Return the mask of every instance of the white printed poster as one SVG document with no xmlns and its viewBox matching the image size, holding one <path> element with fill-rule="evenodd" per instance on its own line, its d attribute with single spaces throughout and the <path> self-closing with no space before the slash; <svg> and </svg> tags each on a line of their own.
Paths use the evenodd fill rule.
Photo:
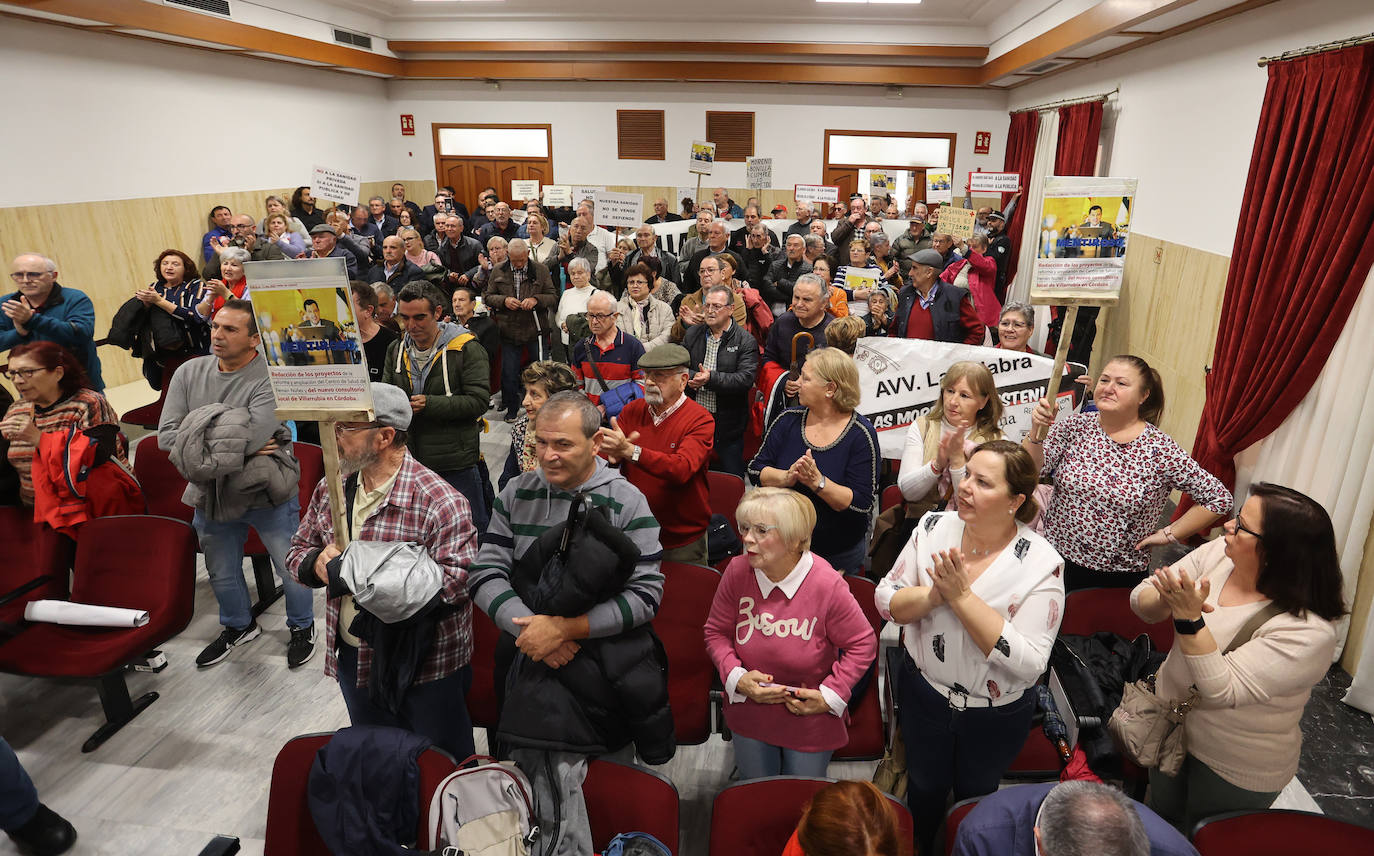
<svg viewBox="0 0 1374 856">
<path fill-rule="evenodd" d="M 313 197 L 351 206 L 357 206 L 360 195 L 361 176 L 316 165 L 313 169 L 310 185 Z"/>
<path fill-rule="evenodd" d="M 614 227 L 638 227 L 642 222 L 643 194 L 602 191 L 596 193 L 593 198 L 595 209 L 595 224 Z"/>
<path fill-rule="evenodd" d="M 927 169 L 926 174 L 926 203 L 952 203 L 952 171 L 946 167 L 939 169 Z"/>
<path fill-rule="evenodd" d="M 951 364 L 966 360 L 984 363 L 992 373 L 1004 407 L 1001 427 L 1006 438 L 1018 443 L 1031 428 L 1030 415 L 1036 402 L 1045 395 L 1054 362 L 1052 358 L 988 347 L 912 339 L 865 337 L 858 341 L 855 356 L 859 371 L 861 406 L 857 409 L 871 421 L 878 433 L 883 457 L 894 459 L 901 457 L 908 427 L 938 402 L 940 380 Z M 1079 364 L 1067 363 L 1057 400 L 1060 418 L 1072 410 L 1076 384 L 1072 381 L 1087 370 Z"/>
<path fill-rule="evenodd" d="M 746 159 L 747 188 L 752 189 L 768 189 L 772 187 L 772 158 L 755 157 Z"/>
<path fill-rule="evenodd" d="M 565 185 L 545 185 L 543 189 L 543 202 L 546 207 L 572 207 L 572 187 Z"/>
<path fill-rule="evenodd" d="M 715 157 L 716 147 L 715 143 L 703 141 L 692 141 L 691 146 L 688 172 L 696 174 L 708 175 L 712 174 Z"/>
<path fill-rule="evenodd" d="M 249 262 L 244 265 L 250 299 L 260 332 L 260 353 L 267 364 L 278 411 L 355 412 L 372 410 L 372 396 L 364 352 L 356 324 L 345 262 L 342 258 Z"/>
<path fill-rule="evenodd" d="M 1046 177 L 1040 240 L 1030 292 L 1032 302 L 1061 302 L 1071 298 L 1114 302 L 1120 297 L 1133 202 L 1138 183 L 1137 179 L 1102 177 Z"/>
<path fill-rule="evenodd" d="M 838 203 L 840 188 L 834 185 L 816 185 L 796 184 L 794 188 L 794 198 L 798 204 L 805 203 L 809 204 L 820 203 Z"/>
<path fill-rule="evenodd" d="M 606 190 L 606 186 L 594 186 L 588 185 L 576 186 L 572 186 L 573 198 L 572 206 L 574 207 L 583 201 L 594 198 L 596 194 Z"/>
<path fill-rule="evenodd" d="M 989 172 L 974 172 L 969 174 L 969 189 L 971 194 L 989 194 L 1014 193 L 1021 190 L 1019 173 Z"/>
<path fill-rule="evenodd" d="M 540 184 L 538 180 L 515 180 L 511 182 L 511 199 L 525 201 L 533 199 L 538 199 Z"/>
</svg>

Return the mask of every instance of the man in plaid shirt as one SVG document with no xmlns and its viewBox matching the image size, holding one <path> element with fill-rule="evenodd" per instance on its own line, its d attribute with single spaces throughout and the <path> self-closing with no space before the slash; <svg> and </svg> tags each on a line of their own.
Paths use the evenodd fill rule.
<svg viewBox="0 0 1374 856">
<path fill-rule="evenodd" d="M 376 421 L 336 423 L 341 469 L 351 473 L 344 482 L 350 540 L 381 542 L 412 542 L 421 545 L 444 571 L 445 583 L 439 593 L 433 638 L 418 665 L 412 683 L 394 714 L 374 702 L 368 689 L 374 650 L 348 631 L 359 610 L 340 576 L 340 550 L 336 545 L 326 481 L 317 486 L 288 553 L 288 568 L 303 584 L 329 589 L 326 629 L 326 674 L 337 678 L 353 725 L 390 725 L 421 734 L 456 757 L 465 758 L 474 753 L 473 733 L 464 698 L 471 681 L 471 604 L 467 591 L 468 568 L 477 556 L 477 537 L 466 498 L 440 477 L 416 461 L 406 450 L 406 432 L 413 416 L 405 392 L 389 384 L 372 383 Z"/>
</svg>

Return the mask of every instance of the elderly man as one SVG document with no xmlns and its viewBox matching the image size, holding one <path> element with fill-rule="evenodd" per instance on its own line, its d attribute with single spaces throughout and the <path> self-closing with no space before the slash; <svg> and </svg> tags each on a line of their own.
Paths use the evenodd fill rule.
<svg viewBox="0 0 1374 856">
<path fill-rule="evenodd" d="M 404 390 L 414 416 L 407 442 L 413 456 L 468 498 L 473 522 L 479 531 L 483 530 L 489 514 L 484 484 L 479 468 L 481 423 L 490 399 L 488 356 L 473 334 L 457 324 L 440 320 L 446 307 L 442 295 L 429 283 L 411 283 L 399 292 L 396 316 L 405 334 L 388 348 L 381 381 Z"/>
<path fill-rule="evenodd" d="M 345 260 L 348 280 L 359 279 L 359 265 L 357 256 L 338 244 L 338 237 L 334 227 L 327 224 L 319 224 L 310 230 L 312 249 L 303 254 L 299 259 L 314 258 L 341 258 Z"/>
<path fill-rule="evenodd" d="M 378 242 L 382 238 L 396 233 L 400 226 L 398 219 L 388 212 L 387 201 L 380 196 L 373 196 L 368 201 L 369 219 L 374 227 Z"/>
<path fill-rule="evenodd" d="M 741 259 L 743 267 L 738 273 L 740 278 L 756 289 L 760 289 L 765 278 L 774 261 L 781 255 L 773 232 L 760 221 L 748 227 L 744 248 L 734 254 Z"/>
<path fill-rule="evenodd" d="M 707 533 L 711 515 L 707 473 L 715 432 L 714 418 L 703 406 L 684 395 L 689 376 L 689 354 L 682 346 L 664 343 L 645 353 L 639 364 L 645 375 L 644 398 L 629 402 L 600 434 L 600 452 L 613 464 L 619 464 L 622 475 L 644 495 L 660 527 L 663 560 L 700 565 L 707 565 Z"/>
<path fill-rule="evenodd" d="M 593 199 L 583 199 L 576 208 L 576 219 L 580 220 L 585 223 L 588 232 L 586 240 L 593 244 L 597 248 L 599 255 L 595 273 L 605 269 L 610 251 L 616 246 L 616 239 L 613 232 L 599 227 L 595 223 L 595 215 Z"/>
<path fill-rule="evenodd" d="M 598 289 L 587 299 L 586 318 L 592 335 L 574 344 L 571 354 L 571 367 L 590 400 L 601 407 L 601 395 L 624 384 L 640 381 L 644 377 L 637 364 L 644 353 L 643 343 L 617 327 L 618 301 L 608 292 Z"/>
<path fill-rule="evenodd" d="M 561 233 L 558 240 L 559 252 L 559 265 L 562 270 L 562 276 L 564 283 L 569 281 L 567 269 L 570 262 L 575 258 L 582 258 L 587 261 L 593 273 L 598 269 L 598 265 L 605 266 L 597 246 L 587 239 L 592 228 L 583 218 L 576 218 Z"/>
<path fill-rule="evenodd" d="M 899 291 L 894 316 L 894 337 L 981 344 L 984 338 L 985 329 L 974 308 L 968 290 L 939 280 L 945 264 L 938 250 L 928 249 L 917 252 L 913 257 L 908 274 L 909 282 Z"/>
<path fill-rule="evenodd" d="M 804 202 L 798 202 L 796 206 L 796 222 L 787 228 L 785 235 L 798 235 L 804 238 L 810 231 L 810 225 L 815 216 L 813 206 Z"/>
<path fill-rule="evenodd" d="M 493 210 L 493 219 L 481 228 L 478 233 L 478 240 L 485 244 L 494 236 L 499 236 L 509 241 L 518 237 L 519 225 L 512 221 L 510 205 L 505 202 L 497 202 Z"/>
<path fill-rule="evenodd" d="M 384 282 L 394 290 L 398 291 L 411 281 L 424 280 L 424 275 L 420 268 L 406 257 L 404 242 L 395 234 L 382 239 L 382 261 L 372 266 L 367 278 L 371 282 Z"/>
<path fill-rule="evenodd" d="M 790 368 L 792 340 L 798 334 L 804 332 L 811 334 L 814 340 L 813 349 L 825 346 L 825 329 L 834 318 L 826 312 L 829 286 L 818 276 L 812 273 L 800 276 L 794 284 L 791 309 L 778 316 L 768 335 L 763 354 L 764 361 L 786 369 Z M 799 381 L 788 380 L 784 389 L 789 399 L 796 397 Z"/>
<path fill-rule="evenodd" d="M 690 375 L 687 394 L 714 417 L 716 458 L 722 471 L 744 477 L 743 439 L 749 416 L 750 392 L 757 376 L 759 356 L 758 344 L 742 325 L 735 323 L 732 317 L 732 306 L 737 296 L 729 286 L 717 283 L 706 288 L 702 308 L 705 322 L 687 328 L 683 338 L 683 346 L 689 354 Z"/>
<path fill-rule="evenodd" d="M 702 286 L 696 291 L 685 295 L 679 305 L 678 318 L 670 331 L 670 341 L 681 343 L 687 329 L 704 322 L 705 318 L 702 308 L 707 288 L 716 284 L 724 284 L 725 265 L 721 263 L 724 256 L 711 255 L 702 259 L 698 268 L 698 280 Z M 748 310 L 742 293 L 731 290 L 734 295 L 734 303 L 731 314 L 735 322 L 743 327 L 746 323 Z"/>
<path fill-rule="evenodd" d="M 1197 851 L 1185 837 L 1150 809 L 1110 786 L 1088 781 L 1069 781 L 1060 783 L 1030 784 L 1006 788 L 981 798 L 959 826 L 954 848 L 954 856 L 1076 856 L 1081 853 L 1096 856 L 1197 856 Z"/>
<path fill-rule="evenodd" d="M 808 251 L 808 259 L 814 261 L 815 256 L 812 256 L 812 243 L 809 237 L 814 237 L 820 241 L 820 255 L 830 256 L 836 251 L 836 243 L 832 241 L 826 227 L 825 222 L 819 219 L 813 219 L 810 225 L 810 231 L 807 241 Z"/>
<path fill-rule="evenodd" d="M 466 498 L 408 452 L 408 430 L 415 418 L 404 392 L 389 384 L 373 383 L 374 421 L 335 423 L 346 508 L 344 533 L 336 533 L 332 520 L 328 480 L 321 480 L 292 539 L 287 563 L 300 584 L 327 590 L 325 674 L 337 679 L 352 725 L 385 725 L 413 731 L 456 757 L 474 752 L 472 726 L 465 706 L 465 687 L 471 680 L 472 641 L 468 570 L 477 555 L 477 532 Z M 420 548 L 440 571 L 433 587 L 417 592 L 401 591 L 400 574 L 373 574 L 367 605 L 354 600 L 364 594 L 354 575 L 381 546 L 402 541 Z M 389 634 L 384 615 L 374 615 L 367 607 L 385 600 L 400 600 L 403 594 L 424 603 L 405 602 L 405 609 L 416 614 L 406 622 L 416 630 L 413 644 L 423 650 L 411 673 L 396 669 L 397 664 L 374 661 L 377 642 Z M 384 665 L 404 676 L 398 681 L 383 681 L 372 687 L 372 670 Z M 341 553 L 335 542 L 340 534 L 351 540 L 348 551 Z"/>
<path fill-rule="evenodd" d="M 394 332 L 399 332 L 399 326 L 394 318 L 395 304 L 395 291 L 384 283 L 378 282 L 370 285 L 377 297 L 377 308 L 375 317 L 378 323 Z"/>
<path fill-rule="evenodd" d="M 371 218 L 369 209 L 363 205 L 358 205 L 353 208 L 350 214 L 350 223 L 351 231 L 361 242 L 365 242 L 371 252 L 375 255 L 379 250 L 381 241 L 383 237 L 380 230 Z"/>
<path fill-rule="evenodd" d="M 92 301 L 83 291 L 59 285 L 57 266 L 52 260 L 35 253 L 23 253 L 12 261 L 10 277 L 19 290 L 0 297 L 0 352 L 8 351 L 18 345 L 44 341 L 54 342 L 70 350 L 83 367 L 97 392 L 104 389 L 100 362 L 94 341 L 95 314 Z"/>
<path fill-rule="evenodd" d="M 507 412 L 506 421 L 513 424 L 518 418 L 522 400 L 520 375 L 526 365 L 537 359 L 546 359 L 549 353 L 550 311 L 557 305 L 558 297 L 547 267 L 530 258 L 528 243 L 522 239 L 516 239 L 509 244 L 509 258 L 503 263 L 493 266 L 483 298 L 493 316 L 501 339 L 501 383 L 502 399 Z"/>
<path fill-rule="evenodd" d="M 495 267 L 506 264 L 508 260 L 508 243 L 506 239 L 499 236 L 493 236 L 487 242 L 487 255 L 478 255 L 478 266 L 468 271 L 468 278 L 471 283 L 481 288 L 486 288 L 487 281 Z"/>
<path fill-rule="evenodd" d="M 751 233 L 751 227 L 761 223 L 761 210 L 757 205 L 749 204 L 743 210 L 744 225 L 730 233 L 727 247 L 741 256 L 748 243 L 748 239 Z"/>
<path fill-rule="evenodd" d="M 730 234 L 727 221 L 720 219 L 715 219 L 706 227 L 706 239 L 707 245 L 693 254 L 687 264 L 687 268 L 684 272 L 683 291 L 688 292 L 694 291 L 700 288 L 701 282 L 699 277 L 701 262 L 709 256 L 727 251 Z"/>
<path fill-rule="evenodd" d="M 557 837 L 547 851 L 562 856 L 591 853 L 590 828 L 581 791 L 590 744 L 614 753 L 633 739 L 646 763 L 664 763 L 672 754 L 671 723 L 665 719 L 666 685 L 657 674 L 661 659 L 647 654 L 656 677 L 646 682 L 625 673 L 612 676 L 628 697 L 597 697 L 610 682 L 603 670 L 601 653 L 646 641 L 641 627 L 653 619 L 663 594 L 659 526 L 643 494 L 598 456 L 600 413 L 580 392 L 564 391 L 549 398 L 532 424 L 539 467 L 510 480 L 497 498 L 491 523 L 469 576 L 471 598 L 514 643 L 520 668 L 512 668 L 510 681 L 497 677 L 508 689 L 500 720 L 503 741 L 533 782 L 539 826 Z M 538 614 L 526 599 L 531 589 L 554 586 L 539 535 L 566 522 L 577 500 L 610 526 L 578 527 L 578 542 L 598 547 L 608 542 L 607 530 L 617 530 L 623 537 L 610 536 L 625 551 L 619 568 L 628 571 L 628 579 L 580 613 Z M 590 603 L 585 591 L 569 590 L 570 581 L 550 591 L 550 598 Z M 617 565 L 613 561 L 581 570 L 580 576 L 599 583 Z M 526 689 L 538 677 L 552 692 L 539 693 L 535 704 Z M 570 681 L 587 675 L 573 692 L 557 680 L 565 668 Z M 540 576 L 529 585 L 520 580 L 531 563 Z M 595 699 L 599 711 L 587 710 L 585 699 Z M 561 567 L 581 558 L 575 553 Z"/>
<path fill-rule="evenodd" d="M 436 229 L 431 237 L 435 239 L 431 248 L 439 257 L 446 270 L 445 284 L 450 291 L 455 287 L 469 283 L 468 271 L 479 265 L 479 258 L 482 254 L 482 246 L 477 239 L 465 234 L 463 218 L 455 214 L 435 216 Z"/>
<path fill-rule="evenodd" d="M 950 234 L 938 231 L 931 235 L 931 249 L 940 254 L 943 264 L 942 271 L 964 258 L 956 247 L 956 243 Z"/>
<path fill-rule="evenodd" d="M 373 288 L 357 281 L 350 283 L 351 297 L 357 323 L 357 329 L 365 356 L 370 380 L 376 382 L 381 380 L 389 346 L 398 338 L 397 332 L 381 324 L 377 319 L 378 297 Z"/>
<path fill-rule="evenodd" d="M 261 631 L 252 614 L 243 568 L 243 547 L 250 528 L 257 533 L 283 582 L 289 635 L 286 661 L 294 669 L 312 658 L 315 648 L 312 595 L 287 569 L 287 554 L 299 521 L 299 464 L 293 456 L 291 431 L 276 418 L 276 406 L 265 360 L 259 354 L 260 337 L 252 305 L 248 301 L 236 298 L 227 300 L 211 319 L 211 354 L 194 358 L 181 366 L 172 377 L 158 426 L 158 443 L 189 483 L 183 502 L 195 508 L 193 522 L 219 609 L 222 632 L 195 659 L 201 669 L 223 661 L 232 649 L 256 639 Z M 207 460 L 200 452 L 215 431 L 214 409 L 227 408 L 219 420 L 244 415 L 246 423 L 230 426 L 247 434 L 239 459 L 229 443 L 215 441 L 216 454 Z"/>
<path fill-rule="evenodd" d="M 674 212 L 668 202 L 665 198 L 659 197 L 653 203 L 654 215 L 646 219 L 644 223 L 651 224 L 656 224 L 681 221 L 683 218 L 678 214 Z"/>
<path fill-rule="evenodd" d="M 908 222 L 908 230 L 899 236 L 893 243 L 892 247 L 894 255 L 903 267 L 909 266 L 911 257 L 918 251 L 931 248 L 931 240 L 925 230 L 925 206 L 921 203 L 917 203 L 914 211 Z"/>
<path fill-rule="evenodd" d="M 645 224 L 637 228 L 635 236 L 636 249 L 627 256 L 624 263 L 625 271 L 640 261 L 655 257 L 659 259 L 661 267 L 660 276 L 676 284 L 681 283 L 678 255 L 657 248 L 657 234 L 650 225 Z"/>
<path fill-rule="evenodd" d="M 734 200 L 730 198 L 725 188 L 719 187 L 713 190 L 712 195 L 715 211 L 720 213 L 722 217 L 727 216 L 733 219 L 743 218 L 744 211 Z"/>
<path fill-rule="evenodd" d="M 201 273 L 205 280 L 221 278 L 220 252 L 229 247 L 241 247 L 249 252 L 251 261 L 281 260 L 286 258 L 280 247 L 274 242 L 262 239 L 257 232 L 257 224 L 251 216 L 244 214 L 232 216 L 229 225 L 231 237 L 217 239 L 212 245 L 215 251 L 214 256 L 208 260 Z"/>
</svg>

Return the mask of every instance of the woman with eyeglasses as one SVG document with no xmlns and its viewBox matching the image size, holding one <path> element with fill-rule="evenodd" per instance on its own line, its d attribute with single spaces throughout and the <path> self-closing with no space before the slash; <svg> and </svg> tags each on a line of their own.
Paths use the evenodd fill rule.
<svg viewBox="0 0 1374 856">
<path fill-rule="evenodd" d="M 99 425 L 115 426 L 115 456 L 127 468 L 127 446 L 123 435 L 118 432 L 118 416 L 104 396 L 95 390 L 87 374 L 70 351 L 52 342 L 37 342 L 16 346 L 10 353 L 6 374 L 21 397 L 11 405 L 0 422 L 0 434 L 9 441 L 8 460 L 19 474 L 21 502 L 26 506 L 34 505 L 32 469 L 36 451 L 43 433 L 66 430 L 70 426 L 83 430 Z"/>
<path fill-rule="evenodd" d="M 442 265 L 439 256 L 433 251 L 425 248 L 421 236 L 415 228 L 405 227 L 398 229 L 396 234 L 402 240 L 405 250 L 405 257 L 419 267 L 423 269 L 427 264 Z"/>
<path fill-rule="evenodd" d="M 1032 413 L 1032 430 L 1021 442 L 1042 470 L 1053 474 L 1054 491 L 1044 515 L 1045 535 L 1065 559 L 1065 588 L 1071 591 L 1089 587 L 1134 587 L 1146 575 L 1150 547 L 1180 542 L 1209 529 L 1231 509 L 1233 494 L 1158 427 L 1165 406 L 1161 375 L 1139 356 L 1118 354 L 1104 365 L 1093 392 L 1098 411 L 1074 414 L 1057 421 L 1049 400 L 1041 399 Z M 1171 525 L 1157 526 L 1173 490 L 1186 493 L 1197 504 Z M 1037 441 L 1038 430 L 1048 428 L 1048 437 Z"/>
<path fill-rule="evenodd" d="M 1028 344 L 1034 331 L 1035 315 L 1034 307 L 1025 302 L 1010 302 L 1002 308 L 998 325 L 995 331 L 998 339 L 997 348 L 1039 355 Z"/>
<path fill-rule="evenodd" d="M 767 486 L 746 494 L 735 512 L 746 553 L 730 561 L 717 588 L 705 630 L 706 648 L 723 681 L 727 700 L 724 717 L 732 732 L 736 763 L 742 780 L 777 775 L 825 776 L 831 753 L 847 744 L 846 710 L 854 688 L 876 658 L 876 636 L 842 576 L 822 557 L 811 552 L 810 546 L 817 519 L 812 504 L 796 491 Z"/>
<path fill-rule="evenodd" d="M 1224 527 L 1225 534 L 1148 577 L 1132 591 L 1132 609 L 1146 622 L 1174 621 L 1175 643 L 1156 675 L 1156 693 L 1167 699 L 1184 700 L 1196 689 L 1197 701 L 1186 717 L 1186 759 L 1174 777 L 1151 769 L 1149 806 L 1181 830 L 1191 830 L 1199 819 L 1224 812 L 1267 809 L 1297 771 L 1302 740 L 1300 723 L 1312 686 L 1322 679 L 1331 665 L 1338 637 L 1335 624 L 1345 613 L 1341 573 L 1332 521 L 1324 508 L 1307 496 L 1286 487 L 1257 482 L 1240 511 Z M 1223 655 L 1223 651 L 1252 620 L 1262 621 L 1246 642 Z"/>
</svg>

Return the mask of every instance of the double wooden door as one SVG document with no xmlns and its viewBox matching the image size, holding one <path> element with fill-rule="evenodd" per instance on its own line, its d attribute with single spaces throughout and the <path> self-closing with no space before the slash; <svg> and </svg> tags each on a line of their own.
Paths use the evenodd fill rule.
<svg viewBox="0 0 1374 856">
<path fill-rule="evenodd" d="M 455 189 L 456 199 L 473 211 L 477 196 L 486 187 L 495 187 L 500 198 L 507 201 L 510 197 L 511 182 L 521 180 L 538 180 L 542 186 L 552 183 L 552 158 L 516 159 L 506 158 L 457 157 L 439 157 L 439 186 L 448 185 Z"/>
</svg>

